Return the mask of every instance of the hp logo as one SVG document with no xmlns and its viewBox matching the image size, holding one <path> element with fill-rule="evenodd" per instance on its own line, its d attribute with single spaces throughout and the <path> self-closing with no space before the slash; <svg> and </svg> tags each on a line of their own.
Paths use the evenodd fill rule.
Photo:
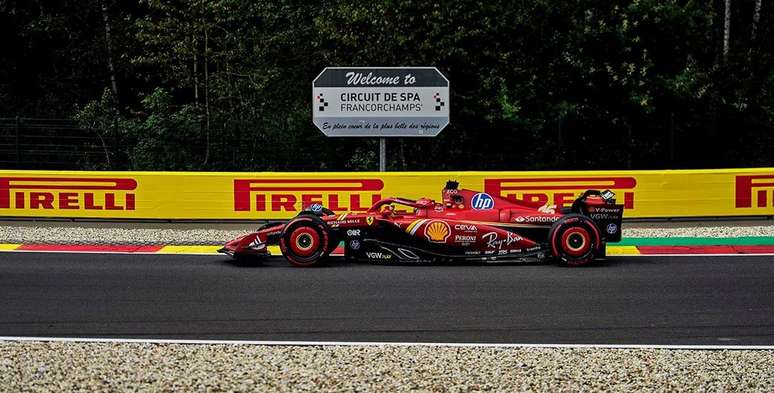
<svg viewBox="0 0 774 393">
<path fill-rule="evenodd" d="M 485 193 L 477 193 L 472 197 L 471 202 L 471 207 L 476 210 L 483 210 L 490 209 L 494 207 L 494 200 L 489 194 Z"/>
<path fill-rule="evenodd" d="M 360 241 L 355 239 L 350 241 L 350 247 L 352 250 L 356 250 L 360 249 L 361 244 Z"/>
</svg>

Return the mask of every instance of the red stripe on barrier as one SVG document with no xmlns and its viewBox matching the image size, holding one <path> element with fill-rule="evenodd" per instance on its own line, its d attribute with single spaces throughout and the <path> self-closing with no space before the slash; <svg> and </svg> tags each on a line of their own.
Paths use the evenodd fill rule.
<svg viewBox="0 0 774 393">
<path fill-rule="evenodd" d="M 18 251 L 51 251 L 74 252 L 125 252 L 129 253 L 138 252 L 146 252 L 151 253 L 159 251 L 164 246 L 160 245 L 145 246 L 131 245 L 79 245 L 57 244 L 25 244 L 16 249 Z"/>
<path fill-rule="evenodd" d="M 731 246 L 715 245 L 709 245 L 707 246 L 636 246 L 641 254 L 653 255 L 664 254 L 759 254 L 774 253 L 774 245 L 735 245 Z"/>
</svg>

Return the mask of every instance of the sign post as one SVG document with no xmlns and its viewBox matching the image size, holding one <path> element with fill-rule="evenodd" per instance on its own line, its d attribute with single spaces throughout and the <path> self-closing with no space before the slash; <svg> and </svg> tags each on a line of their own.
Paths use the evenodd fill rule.
<svg viewBox="0 0 774 393">
<path fill-rule="evenodd" d="M 313 80 L 313 122 L 327 137 L 380 137 L 380 170 L 384 171 L 386 167 L 386 137 L 435 137 L 449 124 L 449 80 L 434 67 L 327 67 Z"/>
<path fill-rule="evenodd" d="M 379 171 L 381 172 L 385 172 L 386 170 L 386 138 L 382 137 L 378 139 L 380 144 L 379 147 Z"/>
</svg>

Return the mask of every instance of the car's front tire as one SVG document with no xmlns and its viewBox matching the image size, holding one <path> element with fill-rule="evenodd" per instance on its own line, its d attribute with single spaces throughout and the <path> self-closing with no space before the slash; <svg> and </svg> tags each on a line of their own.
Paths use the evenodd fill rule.
<svg viewBox="0 0 774 393">
<path fill-rule="evenodd" d="M 328 255 L 331 241 L 331 236 L 328 228 L 324 221 L 317 217 L 312 215 L 301 215 L 291 220 L 284 228 L 280 238 L 280 248 L 284 256 L 292 265 L 302 267 L 310 267 L 318 264 Z"/>
</svg>

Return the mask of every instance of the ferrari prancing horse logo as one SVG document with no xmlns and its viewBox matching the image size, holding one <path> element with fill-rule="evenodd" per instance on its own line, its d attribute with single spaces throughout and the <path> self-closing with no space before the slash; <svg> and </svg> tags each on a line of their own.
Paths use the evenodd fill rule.
<svg viewBox="0 0 774 393">
<path fill-rule="evenodd" d="M 373 224 L 374 220 L 374 217 L 372 216 L 367 216 L 366 218 L 366 222 L 369 226 Z"/>
</svg>

